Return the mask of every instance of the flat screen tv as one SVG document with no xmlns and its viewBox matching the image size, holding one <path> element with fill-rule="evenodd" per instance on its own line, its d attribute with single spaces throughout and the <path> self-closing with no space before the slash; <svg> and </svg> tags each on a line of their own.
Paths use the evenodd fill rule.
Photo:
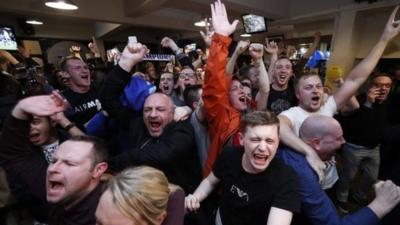
<svg viewBox="0 0 400 225">
<path fill-rule="evenodd" d="M 242 16 L 243 23 L 245 30 L 246 33 L 250 34 L 257 33 L 266 32 L 268 31 L 265 17 L 253 14 L 247 14 Z"/>
<path fill-rule="evenodd" d="M 17 50 L 17 42 L 15 33 L 12 27 L 5 26 L 1 26 L 0 24 L 0 49 L 3 50 Z"/>
</svg>

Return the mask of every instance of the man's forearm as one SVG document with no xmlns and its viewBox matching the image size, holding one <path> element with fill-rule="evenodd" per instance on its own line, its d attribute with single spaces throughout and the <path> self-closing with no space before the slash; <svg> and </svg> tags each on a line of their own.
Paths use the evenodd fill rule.
<svg viewBox="0 0 400 225">
<path fill-rule="evenodd" d="M 233 75 L 237 59 L 238 59 L 239 55 L 239 54 L 236 50 L 232 55 L 230 59 L 228 61 L 226 68 L 226 73 L 229 75 Z"/>
</svg>

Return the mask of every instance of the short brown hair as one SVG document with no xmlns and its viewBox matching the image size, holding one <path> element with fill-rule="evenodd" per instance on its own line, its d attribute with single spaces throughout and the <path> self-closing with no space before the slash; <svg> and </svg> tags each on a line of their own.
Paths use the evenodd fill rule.
<svg viewBox="0 0 400 225">
<path fill-rule="evenodd" d="M 75 56 L 70 55 L 70 56 L 65 57 L 60 61 L 59 66 L 62 71 L 66 71 L 67 69 L 67 64 L 69 60 L 78 60 L 82 61 L 83 60 Z"/>
<path fill-rule="evenodd" d="M 317 74 L 305 73 L 307 74 L 301 74 L 300 76 L 296 76 L 294 80 L 294 87 L 297 88 L 298 88 L 298 83 L 299 85 L 300 80 L 303 80 L 313 76 L 315 76 L 319 77 L 319 78 L 321 81 L 322 83 L 321 77 Z"/>
<path fill-rule="evenodd" d="M 279 132 L 279 120 L 275 114 L 269 111 L 253 111 L 255 112 L 248 113 L 243 116 L 242 116 L 240 124 L 240 130 L 243 134 L 244 133 L 246 132 L 248 127 L 262 126 L 264 125 L 277 126 L 278 130 L 278 134 Z"/>
<path fill-rule="evenodd" d="M 93 165 L 95 165 L 102 162 L 106 162 L 108 159 L 108 150 L 106 145 L 104 141 L 102 139 L 92 136 L 83 135 L 79 136 L 74 136 L 67 140 L 70 141 L 91 143 L 92 147 L 91 149 L 93 156 Z"/>
</svg>

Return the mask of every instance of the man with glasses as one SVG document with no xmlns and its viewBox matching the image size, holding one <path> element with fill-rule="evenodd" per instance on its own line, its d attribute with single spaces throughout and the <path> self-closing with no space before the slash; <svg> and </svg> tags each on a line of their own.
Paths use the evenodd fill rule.
<svg viewBox="0 0 400 225">
<path fill-rule="evenodd" d="M 339 179 L 337 193 L 337 197 L 339 201 L 341 211 L 348 213 L 348 205 L 349 187 L 355 176 L 359 167 L 362 171 L 356 190 L 352 196 L 356 203 L 362 205 L 367 202 L 367 195 L 373 183 L 377 181 L 380 159 L 380 153 L 379 146 L 385 137 L 385 130 L 389 124 L 387 117 L 388 109 L 388 103 L 387 99 L 392 83 L 391 77 L 387 74 L 381 73 L 372 77 L 367 93 L 357 96 L 361 108 L 350 114 L 341 118 L 341 123 L 344 131 L 344 135 L 347 141 L 343 147 L 344 170 L 342 175 Z"/>
<path fill-rule="evenodd" d="M 183 94 L 186 87 L 190 85 L 196 85 L 198 82 L 195 72 L 191 67 L 185 65 L 179 75 L 179 79 L 177 84 L 179 89 L 179 98 L 183 103 L 184 99 Z"/>
</svg>

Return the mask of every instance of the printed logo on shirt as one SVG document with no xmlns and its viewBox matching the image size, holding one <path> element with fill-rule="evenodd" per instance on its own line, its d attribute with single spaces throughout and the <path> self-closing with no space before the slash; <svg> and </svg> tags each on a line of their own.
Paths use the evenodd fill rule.
<svg viewBox="0 0 400 225">
<path fill-rule="evenodd" d="M 235 194 L 241 199 L 247 202 L 249 201 L 249 197 L 247 193 L 241 190 L 237 187 L 234 185 L 232 185 L 230 189 L 230 191 L 234 194 Z"/>
<path fill-rule="evenodd" d="M 96 100 L 93 100 L 82 104 L 74 107 L 74 111 L 77 112 L 82 112 L 92 108 L 96 107 L 97 111 L 100 111 L 102 107 L 100 102 L 97 98 Z"/>
<path fill-rule="evenodd" d="M 278 99 L 272 103 L 271 106 L 271 111 L 273 111 L 277 115 L 281 112 L 290 108 L 291 106 L 290 102 L 286 101 L 288 100 L 282 99 Z"/>
</svg>

